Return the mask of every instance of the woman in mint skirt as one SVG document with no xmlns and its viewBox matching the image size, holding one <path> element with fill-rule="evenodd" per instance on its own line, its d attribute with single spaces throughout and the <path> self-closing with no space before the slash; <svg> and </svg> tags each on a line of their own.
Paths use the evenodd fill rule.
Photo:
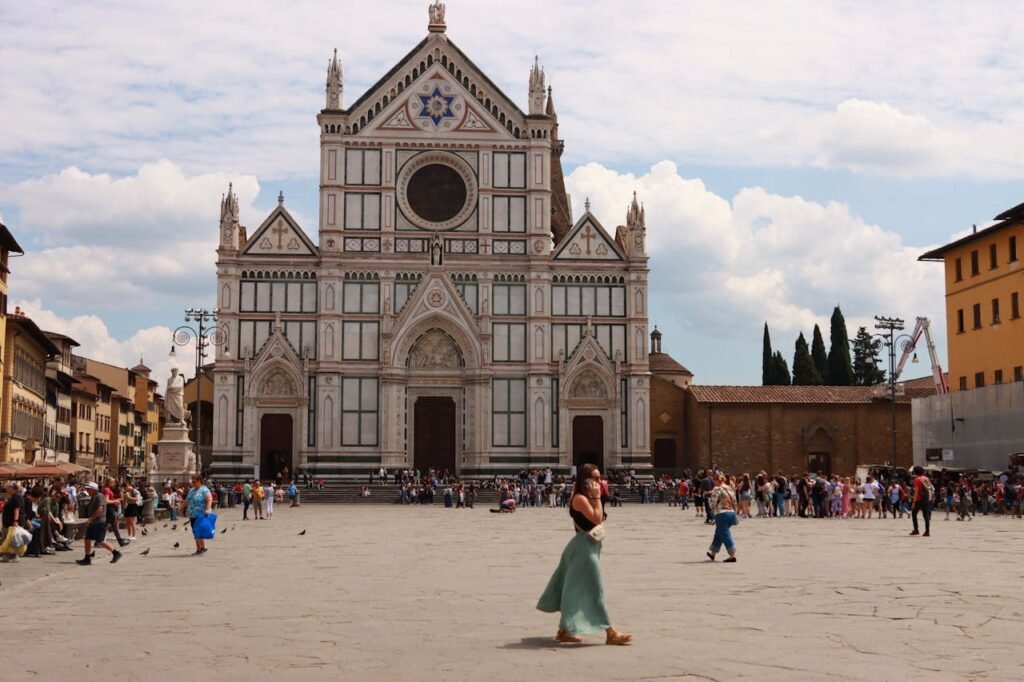
<svg viewBox="0 0 1024 682">
<path fill-rule="evenodd" d="M 560 562 L 537 605 L 538 610 L 550 613 L 562 612 L 556 640 L 565 643 L 582 643 L 582 636 L 604 630 L 606 634 L 606 645 L 627 645 L 632 639 L 632 634 L 620 633 L 611 625 L 604 601 L 604 593 L 599 561 L 603 528 L 592 534 L 593 529 L 602 525 L 605 519 L 601 499 L 600 473 L 596 466 L 588 463 L 582 466 L 578 474 L 569 508 L 577 532 L 563 551 Z"/>
</svg>

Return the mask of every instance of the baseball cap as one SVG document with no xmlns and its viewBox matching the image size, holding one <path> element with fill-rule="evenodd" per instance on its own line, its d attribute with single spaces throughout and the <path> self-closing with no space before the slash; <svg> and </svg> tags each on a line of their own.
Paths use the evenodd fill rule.
<svg viewBox="0 0 1024 682">
<path fill-rule="evenodd" d="M 99 488 L 98 484 L 95 482 L 87 482 L 86 487 L 91 489 L 94 490 L 98 490 Z"/>
</svg>

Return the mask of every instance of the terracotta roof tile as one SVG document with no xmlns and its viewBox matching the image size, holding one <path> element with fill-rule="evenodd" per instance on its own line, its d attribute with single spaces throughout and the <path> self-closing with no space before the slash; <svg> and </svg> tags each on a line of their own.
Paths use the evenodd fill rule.
<svg viewBox="0 0 1024 682">
<path fill-rule="evenodd" d="M 654 373 L 684 373 L 692 376 L 692 372 L 678 362 L 669 355 L 665 353 L 650 353 L 649 358 L 649 364 L 650 370 Z"/>
<path fill-rule="evenodd" d="M 887 393 L 876 397 L 875 391 L 880 387 L 804 386 L 710 386 L 694 385 L 689 388 L 699 403 L 769 403 L 792 404 L 869 404 L 874 402 L 887 400 Z M 897 403 L 908 403 L 911 399 L 925 397 L 935 394 L 934 387 L 923 388 L 913 386 L 905 388 L 905 395 L 897 397 Z"/>
</svg>

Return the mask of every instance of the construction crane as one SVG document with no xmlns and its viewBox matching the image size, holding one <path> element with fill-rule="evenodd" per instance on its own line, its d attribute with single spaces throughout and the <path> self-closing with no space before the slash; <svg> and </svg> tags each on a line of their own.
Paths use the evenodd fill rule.
<svg viewBox="0 0 1024 682">
<path fill-rule="evenodd" d="M 925 317 L 917 317 L 915 328 L 910 341 L 906 341 L 903 346 L 903 354 L 895 370 L 892 380 L 897 381 L 909 357 L 913 354 L 922 335 L 924 336 L 930 357 L 932 372 L 938 394 L 948 394 L 948 388 L 945 375 L 939 363 L 934 343 L 930 334 L 930 320 Z M 916 353 L 914 359 L 916 363 Z"/>
</svg>

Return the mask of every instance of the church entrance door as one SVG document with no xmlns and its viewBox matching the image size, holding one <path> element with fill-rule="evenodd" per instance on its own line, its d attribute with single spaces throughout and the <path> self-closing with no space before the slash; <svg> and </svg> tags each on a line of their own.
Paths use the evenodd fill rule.
<svg viewBox="0 0 1024 682">
<path fill-rule="evenodd" d="M 260 476 L 262 480 L 276 482 L 278 474 L 287 471 L 289 478 L 294 470 L 292 465 L 293 425 L 292 415 L 286 414 L 264 414 L 261 420 L 260 437 Z"/>
<path fill-rule="evenodd" d="M 603 461 L 604 447 L 603 438 L 604 434 L 603 419 L 599 416 L 576 416 L 573 420 L 573 463 L 577 468 L 586 463 L 595 464 L 603 472 Z"/>
<path fill-rule="evenodd" d="M 448 397 L 419 397 L 415 403 L 414 426 L 414 467 L 424 473 L 431 468 L 442 472 L 446 470 L 453 474 L 456 473 L 455 439 L 456 421 L 456 408 L 454 400 Z"/>
</svg>

